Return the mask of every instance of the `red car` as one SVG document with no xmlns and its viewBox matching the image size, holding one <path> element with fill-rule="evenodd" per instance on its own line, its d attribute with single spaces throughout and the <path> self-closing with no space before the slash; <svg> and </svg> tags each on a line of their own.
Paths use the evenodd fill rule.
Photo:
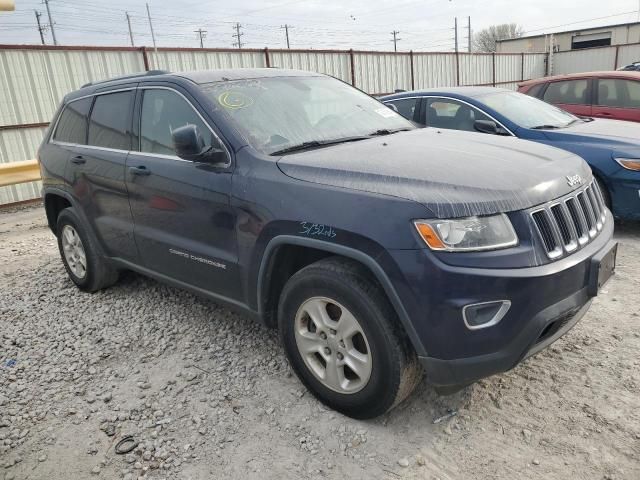
<svg viewBox="0 0 640 480">
<path fill-rule="evenodd" d="M 640 122 L 640 72 L 630 71 L 605 71 L 574 74 L 541 78 L 524 82 L 519 84 L 519 91 L 553 104 L 576 115 Z"/>
</svg>

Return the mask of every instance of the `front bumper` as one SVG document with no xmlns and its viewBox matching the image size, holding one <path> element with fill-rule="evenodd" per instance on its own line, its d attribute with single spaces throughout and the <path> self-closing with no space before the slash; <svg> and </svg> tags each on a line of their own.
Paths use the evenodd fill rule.
<svg viewBox="0 0 640 480">
<path fill-rule="evenodd" d="M 498 350 L 488 354 L 458 359 L 443 360 L 430 357 L 418 357 L 425 371 L 428 383 L 440 388 L 463 387 L 483 378 L 512 369 L 523 360 L 537 353 L 548 346 L 567 332 L 580 321 L 591 305 L 591 301 L 587 295 L 585 288 L 565 300 L 549 307 L 531 319 L 526 328 L 513 340 Z"/>
<path fill-rule="evenodd" d="M 401 293 L 420 343 L 416 348 L 428 382 L 444 389 L 464 386 L 482 378 L 511 369 L 525 358 L 540 351 L 571 329 L 585 314 L 595 293 L 593 285 L 593 265 L 616 245 L 611 240 L 613 232 L 613 222 L 609 212 L 606 226 L 592 243 L 574 254 L 554 262 L 529 268 L 507 269 L 466 268 L 444 264 L 427 251 L 423 251 L 421 256 L 409 251 L 396 251 L 392 254 L 406 278 L 405 289 Z M 500 323 L 486 329 L 470 330 L 465 327 L 461 312 L 464 305 L 510 299 L 512 306 Z"/>
</svg>

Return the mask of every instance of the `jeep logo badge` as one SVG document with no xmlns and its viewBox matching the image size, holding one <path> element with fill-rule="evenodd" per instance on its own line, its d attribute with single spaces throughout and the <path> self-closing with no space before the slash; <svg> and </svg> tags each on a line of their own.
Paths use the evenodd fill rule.
<svg viewBox="0 0 640 480">
<path fill-rule="evenodd" d="M 582 178 L 578 175 L 574 175 L 572 176 L 566 176 L 567 184 L 571 187 L 582 184 Z"/>
</svg>

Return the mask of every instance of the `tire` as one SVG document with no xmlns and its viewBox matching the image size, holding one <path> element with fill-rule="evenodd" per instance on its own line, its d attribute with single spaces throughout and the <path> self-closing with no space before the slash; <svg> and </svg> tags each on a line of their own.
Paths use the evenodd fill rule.
<svg viewBox="0 0 640 480">
<path fill-rule="evenodd" d="M 280 334 L 288 358 L 299 379 L 320 401 L 331 408 L 356 419 L 366 419 L 376 417 L 395 407 L 409 395 L 422 378 L 422 372 L 415 353 L 397 319 L 396 314 L 381 287 L 372 280 L 368 270 L 356 263 L 339 257 L 331 257 L 307 266 L 292 276 L 285 285 L 279 302 L 278 319 Z"/>
<path fill-rule="evenodd" d="M 611 198 L 608 189 L 604 183 L 599 177 L 595 177 L 596 182 L 602 194 L 603 199 L 606 206 L 610 211 L 611 209 Z"/>
<path fill-rule="evenodd" d="M 69 276 L 79 289 L 86 292 L 94 292 L 109 286 L 116 282 L 118 278 L 118 272 L 110 266 L 100 252 L 95 241 L 72 206 L 63 210 L 58 216 L 56 226 L 56 234 L 61 257 L 66 270 Z"/>
</svg>

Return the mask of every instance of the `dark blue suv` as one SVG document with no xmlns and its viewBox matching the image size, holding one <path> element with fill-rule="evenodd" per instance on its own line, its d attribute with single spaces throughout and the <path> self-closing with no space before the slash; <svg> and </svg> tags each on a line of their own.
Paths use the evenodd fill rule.
<svg viewBox="0 0 640 480">
<path fill-rule="evenodd" d="M 600 287 L 614 271 L 616 244 L 612 243 L 613 221 L 587 164 L 574 154 L 524 140 L 415 128 L 409 121 L 360 91 L 325 75 L 287 70 L 263 69 L 176 73 L 155 72 L 88 85 L 66 96 L 39 151 L 46 214 L 70 278 L 81 289 L 90 293 L 116 282 L 120 270 L 133 270 L 241 310 L 269 327 L 278 328 L 289 360 L 303 383 L 326 404 L 352 417 L 369 418 L 383 413 L 404 399 L 422 377 L 445 393 L 489 375 L 507 370 L 563 335 L 583 316 Z"/>
</svg>

